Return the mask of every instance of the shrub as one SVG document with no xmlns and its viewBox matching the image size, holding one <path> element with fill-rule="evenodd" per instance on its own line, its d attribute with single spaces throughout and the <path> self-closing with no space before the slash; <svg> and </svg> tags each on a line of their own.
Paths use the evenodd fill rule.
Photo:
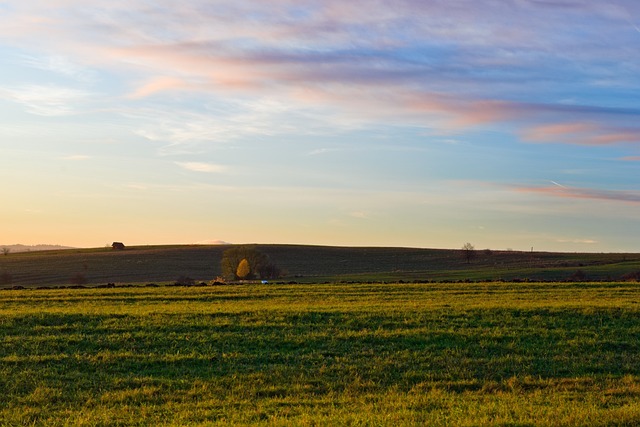
<svg viewBox="0 0 640 427">
<path fill-rule="evenodd" d="M 637 271 L 628 273 L 627 273 L 621 276 L 622 281 L 623 280 L 630 281 L 635 281 L 640 282 L 640 270 Z"/>
<path fill-rule="evenodd" d="M 260 266 L 258 270 L 259 274 L 262 279 L 277 279 L 283 277 L 285 274 L 285 272 L 277 266 L 273 264 L 265 264 L 267 265 Z"/>
</svg>

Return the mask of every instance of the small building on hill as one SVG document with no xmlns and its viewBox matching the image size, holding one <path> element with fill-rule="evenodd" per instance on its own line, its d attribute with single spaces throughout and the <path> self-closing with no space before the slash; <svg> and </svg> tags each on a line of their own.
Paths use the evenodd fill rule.
<svg viewBox="0 0 640 427">
<path fill-rule="evenodd" d="M 125 245 L 121 242 L 113 242 L 112 245 L 112 249 L 115 250 L 123 250 L 125 249 Z"/>
</svg>

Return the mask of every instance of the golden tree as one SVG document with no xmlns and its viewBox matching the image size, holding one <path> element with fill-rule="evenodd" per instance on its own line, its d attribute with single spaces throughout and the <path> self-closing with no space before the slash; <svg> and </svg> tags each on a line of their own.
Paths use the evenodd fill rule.
<svg viewBox="0 0 640 427">
<path fill-rule="evenodd" d="M 250 275 L 251 271 L 250 266 L 248 260 L 245 258 L 243 258 L 238 265 L 236 272 L 236 276 L 240 279 L 244 279 Z"/>
</svg>

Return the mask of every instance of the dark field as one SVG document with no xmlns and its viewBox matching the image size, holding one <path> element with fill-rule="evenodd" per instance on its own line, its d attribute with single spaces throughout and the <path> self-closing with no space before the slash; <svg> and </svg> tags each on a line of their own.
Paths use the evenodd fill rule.
<svg viewBox="0 0 640 427">
<path fill-rule="evenodd" d="M 349 281 L 385 281 L 390 282 L 424 280 L 440 281 L 445 280 L 566 280 L 581 272 L 581 280 L 624 280 L 640 278 L 640 254 L 557 253 L 477 250 L 475 258 L 468 264 L 458 250 L 395 248 L 362 248 L 284 245 L 257 245 L 258 250 L 268 255 L 272 261 L 288 273 L 282 280 L 303 283 Z M 223 251 L 230 246 L 161 246 L 157 247 L 132 247 L 120 252 L 107 248 L 9 254 L 5 256 L 0 255 L 0 287 L 52 285 L 70 284 L 84 278 L 87 284 L 171 282 L 182 276 L 207 282 L 221 274 L 220 262 Z"/>
</svg>

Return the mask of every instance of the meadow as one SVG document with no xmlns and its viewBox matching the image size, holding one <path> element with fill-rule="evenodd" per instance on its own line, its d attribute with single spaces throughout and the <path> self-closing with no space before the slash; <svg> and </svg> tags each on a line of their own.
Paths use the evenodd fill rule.
<svg viewBox="0 0 640 427">
<path fill-rule="evenodd" d="M 119 287 L 108 289 L 0 290 L 0 426 L 208 426 L 226 425 L 481 426 L 628 426 L 640 424 L 640 290 L 636 282 L 568 283 L 489 283 L 231 285 L 207 287 Z"/>
</svg>

